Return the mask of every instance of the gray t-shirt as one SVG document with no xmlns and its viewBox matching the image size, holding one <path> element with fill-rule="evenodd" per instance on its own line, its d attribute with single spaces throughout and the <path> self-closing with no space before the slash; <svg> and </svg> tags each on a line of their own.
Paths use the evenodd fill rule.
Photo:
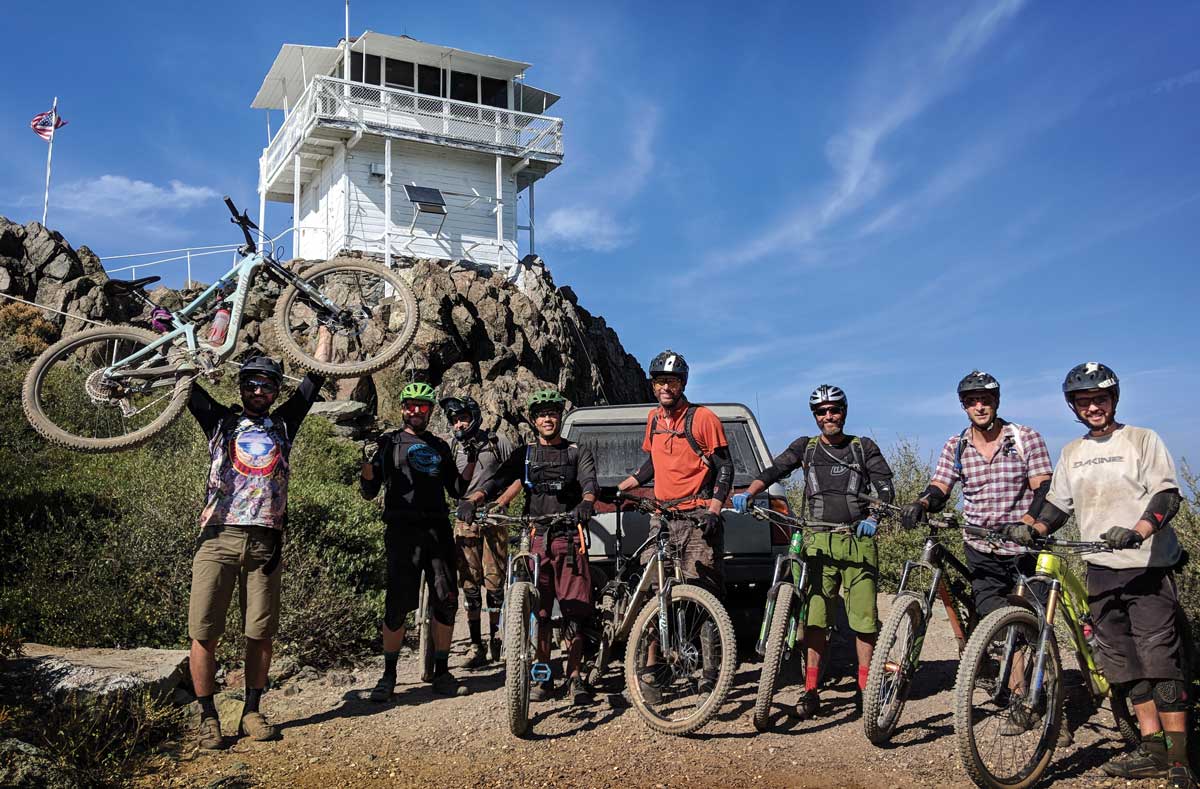
<svg viewBox="0 0 1200 789">
<path fill-rule="evenodd" d="M 503 436 L 493 435 L 488 441 L 483 442 L 476 461 L 474 471 L 463 496 L 468 496 L 477 491 L 485 490 L 500 466 L 512 453 L 514 448 L 511 442 Z M 453 440 L 452 448 L 460 475 L 466 468 L 468 464 L 466 448 L 457 440 Z"/>
<path fill-rule="evenodd" d="M 1123 425 L 1107 436 L 1095 439 L 1089 435 L 1070 442 L 1062 451 L 1054 472 L 1047 500 L 1061 510 L 1075 513 L 1082 541 L 1094 541 L 1114 525 L 1132 529 L 1141 518 L 1154 494 L 1179 487 L 1174 463 L 1162 440 L 1153 430 Z M 1090 554 L 1084 557 L 1087 563 L 1117 569 L 1172 566 L 1180 559 L 1180 545 L 1172 527 L 1168 525 L 1143 542 L 1139 549 Z"/>
</svg>

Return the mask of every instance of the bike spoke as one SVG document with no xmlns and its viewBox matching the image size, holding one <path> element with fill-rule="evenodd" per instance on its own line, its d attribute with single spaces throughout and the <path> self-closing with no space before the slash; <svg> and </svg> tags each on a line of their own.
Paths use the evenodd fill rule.
<svg viewBox="0 0 1200 789">
<path fill-rule="evenodd" d="M 709 698 L 722 661 L 722 648 L 717 627 L 704 607 L 691 600 L 674 600 L 668 613 L 668 625 L 671 629 L 665 644 L 660 637 L 657 616 L 643 631 L 637 645 L 637 675 L 643 686 L 642 693 L 646 709 L 654 717 L 670 722 L 689 718 Z"/>
</svg>

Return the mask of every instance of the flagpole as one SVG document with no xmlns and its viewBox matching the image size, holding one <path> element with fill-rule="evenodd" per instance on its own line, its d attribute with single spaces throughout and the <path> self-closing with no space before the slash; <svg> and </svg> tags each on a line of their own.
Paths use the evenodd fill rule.
<svg viewBox="0 0 1200 789">
<path fill-rule="evenodd" d="M 58 119 L 57 112 L 57 96 L 55 96 L 53 101 L 51 113 L 51 128 L 48 149 L 45 186 L 44 203 L 42 222 L 43 227 L 46 226 L 48 207 L 48 201 L 51 172 L 51 167 L 54 137 Z"/>
</svg>

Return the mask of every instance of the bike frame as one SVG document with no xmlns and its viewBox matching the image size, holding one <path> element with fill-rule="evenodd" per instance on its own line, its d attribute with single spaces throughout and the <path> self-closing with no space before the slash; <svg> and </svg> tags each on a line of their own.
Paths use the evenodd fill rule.
<svg viewBox="0 0 1200 789">
<path fill-rule="evenodd" d="M 779 589 L 785 582 L 785 564 L 793 586 L 793 595 L 800 606 L 792 615 L 786 640 L 787 652 L 793 650 L 799 633 L 799 624 L 804 622 L 807 616 L 808 596 L 803 593 L 808 581 L 808 567 L 803 558 L 803 531 L 801 526 L 789 526 L 791 533 L 788 552 L 777 557 L 772 580 L 772 584 L 768 591 L 767 602 L 762 623 L 760 627 L 760 635 L 755 648 L 760 657 L 765 655 L 767 635 L 773 616 Z"/>
<path fill-rule="evenodd" d="M 908 585 L 910 574 L 917 568 L 927 570 L 931 575 L 929 586 L 917 596 L 921 603 L 922 619 L 919 632 L 914 640 L 912 660 L 914 671 L 917 666 L 927 626 L 935 600 L 940 600 L 945 608 L 961 654 L 966 645 L 968 635 L 966 624 L 962 622 L 953 604 L 956 598 L 974 611 L 974 601 L 967 592 L 955 593 L 947 582 L 947 565 L 963 579 L 969 578 L 969 569 L 942 544 L 934 531 L 926 536 L 920 559 L 906 561 L 898 584 L 897 596 L 911 591 Z"/>
</svg>

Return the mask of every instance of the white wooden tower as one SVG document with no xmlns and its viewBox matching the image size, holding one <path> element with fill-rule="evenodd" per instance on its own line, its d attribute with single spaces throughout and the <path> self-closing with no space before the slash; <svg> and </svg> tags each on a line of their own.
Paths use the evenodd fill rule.
<svg viewBox="0 0 1200 789">
<path fill-rule="evenodd" d="M 518 230 L 528 231 L 527 253 L 534 248 L 534 183 L 563 162 L 562 120 L 544 113 L 560 97 L 524 83 L 529 64 L 369 31 L 337 47 L 284 44 L 252 102 L 252 108 L 283 111 L 284 121 L 272 134 L 268 112 L 268 143 L 259 161 L 260 217 L 268 200 L 292 203 L 294 219 L 293 253 L 303 259 L 325 259 L 343 250 L 359 250 L 391 260 L 394 255 L 469 260 L 508 269 L 519 259 Z M 528 225 L 517 224 L 517 194 L 527 189 Z"/>
</svg>

